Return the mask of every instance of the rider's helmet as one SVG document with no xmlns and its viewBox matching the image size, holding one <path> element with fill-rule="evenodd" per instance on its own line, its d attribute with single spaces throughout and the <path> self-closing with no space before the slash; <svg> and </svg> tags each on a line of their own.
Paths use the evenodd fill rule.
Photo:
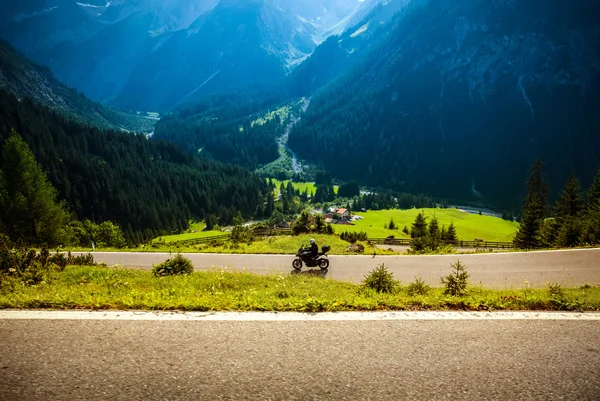
<svg viewBox="0 0 600 401">
<path fill-rule="evenodd" d="M 309 243 L 310 241 L 310 244 L 314 244 L 315 242 L 315 240 L 314 239 L 310 239 Z"/>
</svg>

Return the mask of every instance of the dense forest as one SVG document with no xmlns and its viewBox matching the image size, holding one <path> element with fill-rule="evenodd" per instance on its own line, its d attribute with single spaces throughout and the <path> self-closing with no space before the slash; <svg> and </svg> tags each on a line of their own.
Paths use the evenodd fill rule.
<svg viewBox="0 0 600 401">
<path fill-rule="evenodd" d="M 208 158 L 241 165 L 253 170 L 262 165 L 273 161 L 279 157 L 276 140 L 284 131 L 284 126 L 288 121 L 289 115 L 285 106 L 283 114 L 268 113 L 268 109 L 276 108 L 287 96 L 284 91 L 275 86 L 267 88 L 242 87 L 234 91 L 206 97 L 197 102 L 183 106 L 178 111 L 163 117 L 156 127 L 153 139 L 173 142 L 193 154 L 199 153 L 202 158 Z"/>
<path fill-rule="evenodd" d="M 129 240 L 138 242 L 162 234 L 185 229 L 190 218 L 204 219 L 209 216 L 223 224 L 231 223 L 239 210 L 246 218 L 262 212 L 263 201 L 269 189 L 265 182 L 243 168 L 208 160 L 201 160 L 179 149 L 176 145 L 147 140 L 145 136 L 101 129 L 75 123 L 56 113 L 27 99 L 20 101 L 9 93 L 0 91 L 0 139 L 3 143 L 9 136 L 12 129 L 16 130 L 29 146 L 53 185 L 59 190 L 59 198 L 66 200 L 69 209 L 80 220 L 89 219 L 95 222 L 112 221 L 120 225 Z"/>
<path fill-rule="evenodd" d="M 366 57 L 315 94 L 306 113 L 290 134 L 289 146 L 301 157 L 320 164 L 342 180 L 356 179 L 365 185 L 386 187 L 403 192 L 425 192 L 437 197 L 477 200 L 500 209 L 517 210 L 521 202 L 522 186 L 527 168 L 536 157 L 543 158 L 551 178 L 551 198 L 556 199 L 558 192 L 570 173 L 576 174 L 585 185 L 589 184 L 600 160 L 599 109 L 600 78 L 597 22 L 592 15 L 598 15 L 598 2 L 551 0 L 546 7 L 540 8 L 527 1 L 499 2 L 448 1 L 428 2 L 402 16 L 401 23 Z"/>
</svg>

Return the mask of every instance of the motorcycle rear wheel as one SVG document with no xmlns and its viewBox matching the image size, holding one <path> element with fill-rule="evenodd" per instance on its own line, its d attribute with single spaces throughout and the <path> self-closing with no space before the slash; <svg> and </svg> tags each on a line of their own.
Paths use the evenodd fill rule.
<svg viewBox="0 0 600 401">
<path fill-rule="evenodd" d="M 301 270 L 302 266 L 302 262 L 301 259 L 298 258 L 293 261 L 292 266 L 295 270 Z"/>
<path fill-rule="evenodd" d="M 320 259 L 318 263 L 318 264 L 322 271 L 323 270 L 327 270 L 329 266 L 329 260 L 327 259 Z"/>
</svg>

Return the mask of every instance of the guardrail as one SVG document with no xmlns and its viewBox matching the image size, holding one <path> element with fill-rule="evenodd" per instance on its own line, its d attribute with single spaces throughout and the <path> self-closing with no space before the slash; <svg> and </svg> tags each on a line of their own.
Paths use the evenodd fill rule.
<svg viewBox="0 0 600 401">
<path fill-rule="evenodd" d="M 513 242 L 483 241 L 470 241 L 458 240 L 460 241 L 449 242 L 445 242 L 446 244 L 461 248 L 483 248 L 506 249 L 513 249 Z M 381 238 L 368 238 L 367 240 L 374 244 L 383 245 L 391 245 L 408 246 L 412 245 L 412 239 Z"/>
</svg>

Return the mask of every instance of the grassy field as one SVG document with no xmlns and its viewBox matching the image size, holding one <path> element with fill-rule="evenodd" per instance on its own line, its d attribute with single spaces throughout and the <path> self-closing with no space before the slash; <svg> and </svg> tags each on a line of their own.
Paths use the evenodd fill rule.
<svg viewBox="0 0 600 401">
<path fill-rule="evenodd" d="M 299 190 L 302 194 L 306 189 L 309 195 L 314 195 L 316 191 L 316 186 L 314 182 L 292 182 L 293 188 Z M 289 181 L 290 180 L 282 181 L 276 179 L 271 179 L 276 186 L 277 191 L 282 183 L 283 182 L 286 187 Z M 339 188 L 338 186 L 334 186 L 334 192 L 337 193 Z"/>
<path fill-rule="evenodd" d="M 257 239 L 250 244 L 242 243 L 235 245 L 230 242 L 224 242 L 214 245 L 208 244 L 200 244 L 191 246 L 187 245 L 179 245 L 173 242 L 160 243 L 156 242 L 149 246 L 145 245 L 135 248 L 120 249 L 112 248 L 97 249 L 98 251 L 111 252 L 155 252 L 186 253 L 223 253 L 246 254 L 296 254 L 301 245 L 307 245 L 310 239 L 314 238 L 319 246 L 326 245 L 332 246 L 329 254 L 338 255 L 356 254 L 346 250 L 351 243 L 341 240 L 337 235 L 309 234 L 295 236 L 289 235 L 266 237 L 263 239 Z M 63 250 L 65 251 L 70 250 L 74 252 L 92 252 L 91 248 L 73 248 Z M 365 254 L 374 254 L 374 247 L 365 243 L 360 243 L 365 246 Z M 393 252 L 381 249 L 377 249 L 377 254 L 394 254 Z"/>
<path fill-rule="evenodd" d="M 224 235 L 224 232 L 218 231 L 203 231 L 206 226 L 204 222 L 198 223 L 190 223 L 190 227 L 185 233 L 155 238 L 151 243 L 156 243 L 161 242 L 170 243 L 192 239 L 203 238 L 220 235 Z"/>
<path fill-rule="evenodd" d="M 426 295 L 410 295 L 406 285 L 400 286 L 393 294 L 381 294 L 354 284 L 325 279 L 309 274 L 260 276 L 242 272 L 217 271 L 205 272 L 195 272 L 188 276 L 156 278 L 146 271 L 97 267 L 81 267 L 69 266 L 62 272 L 51 272 L 44 282 L 36 286 L 25 286 L 15 278 L 3 278 L 0 282 L 0 308 L 104 309 L 133 310 L 237 311 L 304 311 L 309 312 L 332 311 L 411 310 L 568 310 L 595 311 L 600 310 L 600 287 L 585 286 L 580 288 L 564 289 L 551 293 L 548 289 L 494 290 L 472 287 L 461 297 L 452 297 L 444 294 L 442 288 L 431 289 Z"/>
<path fill-rule="evenodd" d="M 412 209 L 408 210 L 392 210 L 370 211 L 364 213 L 358 212 L 354 214 L 365 217 L 364 219 L 355 221 L 355 226 L 333 226 L 338 234 L 344 231 L 366 232 L 370 238 L 382 238 L 393 234 L 397 239 L 410 237 L 401 231 L 405 225 L 410 229 L 411 225 L 419 212 L 423 211 L 428 220 L 435 214 L 440 224 L 448 226 L 453 221 L 459 239 L 471 241 L 478 238 L 488 241 L 511 241 L 520 224 L 493 217 L 476 215 L 463 212 L 456 209 Z M 392 218 L 399 229 L 393 230 L 385 229 L 384 225 L 388 224 Z"/>
</svg>

